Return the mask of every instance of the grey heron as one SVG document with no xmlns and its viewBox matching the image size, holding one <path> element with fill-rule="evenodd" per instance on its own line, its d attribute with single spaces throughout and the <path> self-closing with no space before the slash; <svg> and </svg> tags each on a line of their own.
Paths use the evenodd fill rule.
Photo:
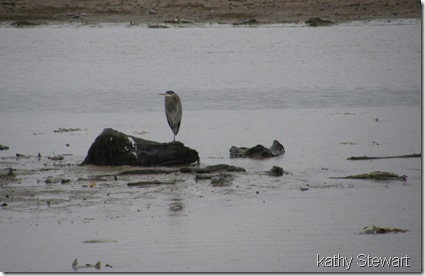
<svg viewBox="0 0 425 276">
<path fill-rule="evenodd" d="M 173 143 L 175 140 L 175 136 L 178 134 L 181 122 L 182 116 L 182 105 L 179 96 L 174 92 L 169 90 L 165 93 L 158 94 L 166 97 L 163 99 L 165 99 L 164 104 L 166 116 L 168 123 L 174 134 L 174 136 Z"/>
</svg>

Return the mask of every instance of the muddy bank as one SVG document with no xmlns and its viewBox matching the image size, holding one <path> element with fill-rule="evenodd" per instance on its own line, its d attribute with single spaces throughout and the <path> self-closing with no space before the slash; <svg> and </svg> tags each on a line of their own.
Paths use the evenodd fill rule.
<svg viewBox="0 0 425 276">
<path fill-rule="evenodd" d="M 59 22 L 84 22 L 89 23 L 128 22 L 133 24 L 183 20 L 187 22 L 210 23 L 236 23 L 240 22 L 273 23 L 294 23 L 303 22 L 311 18 L 318 17 L 325 18 L 337 22 L 379 19 L 394 19 L 421 18 L 421 5 L 419 1 L 413 0 L 383 0 L 360 1 L 356 0 L 342 1 L 335 0 L 318 2 L 313 0 L 301 1 L 294 0 L 286 1 L 282 0 L 278 1 L 233 0 L 209 1 L 205 0 L 189 1 L 156 1 L 152 0 L 144 1 L 137 0 L 127 1 L 114 0 L 106 1 L 60 0 L 38 0 L 34 1 L 12 0 L 2 0 L 0 4 L 0 20 L 4 21 L 23 20 L 29 20 L 28 24 L 39 22 L 43 23 L 52 21 Z"/>
<path fill-rule="evenodd" d="M 53 132 L 61 125 L 51 122 L 35 136 L 32 125 L 26 125 L 23 146 L 16 140 L 4 141 L 11 148 L 0 153 L 0 220 L 2 231 L 0 267 L 5 271 L 72 272 L 75 268 L 82 272 L 242 272 L 343 272 L 344 268 L 317 267 L 317 256 L 331 256 L 335 254 L 352 257 L 362 254 L 379 257 L 388 256 L 394 257 L 409 256 L 409 267 L 361 267 L 353 265 L 349 272 L 419 272 L 421 267 L 421 209 L 421 158 L 394 158 L 350 162 L 347 157 L 368 154 L 375 156 L 402 155 L 420 149 L 420 108 L 376 109 L 365 110 L 288 110 L 261 112 L 261 120 L 268 121 L 277 116 L 285 119 L 283 129 L 292 131 L 277 135 L 268 124 L 257 124 L 258 133 L 244 128 L 236 138 L 231 131 L 220 131 L 221 139 L 212 139 L 202 145 L 190 131 L 199 132 L 199 128 L 188 128 L 185 143 L 200 150 L 202 171 L 180 172 L 180 167 L 80 166 L 86 152 L 99 130 L 92 126 L 95 120 L 76 120 L 72 125 L 82 131 Z M 271 138 L 261 141 L 265 137 L 278 137 L 285 144 L 286 154 L 263 160 L 229 157 L 227 149 L 242 137 L 252 137 L 252 144 L 269 142 Z M 373 170 L 386 171 L 408 176 L 405 181 L 362 179 L 329 179 L 329 177 L 362 174 Z M 251 124 L 259 117 L 259 111 L 230 113 L 212 112 L 214 116 L 233 117 L 236 125 L 244 122 Z M 27 141 L 42 146 L 49 140 L 48 146 L 39 148 L 41 155 L 31 153 Z M 206 118 L 209 112 L 195 113 L 187 112 L 187 118 Z M 308 133 L 315 128 L 322 130 L 313 137 Z M 202 132 L 207 138 L 210 128 L 206 125 Z M 380 145 L 372 144 L 373 139 L 381 141 Z M 54 149 L 55 154 L 46 154 L 49 149 Z M 381 119 L 375 122 L 377 110 Z M 245 168 L 236 171 L 231 166 Z M 291 124 L 300 121 L 306 124 Z"/>
</svg>

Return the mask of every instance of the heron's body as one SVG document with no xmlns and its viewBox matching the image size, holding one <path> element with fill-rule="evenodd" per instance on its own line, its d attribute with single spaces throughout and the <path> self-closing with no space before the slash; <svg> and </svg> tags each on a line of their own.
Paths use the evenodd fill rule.
<svg viewBox="0 0 425 276">
<path fill-rule="evenodd" d="M 171 91 L 167 91 L 166 93 L 159 94 L 165 96 L 165 99 L 164 104 L 167 121 L 174 134 L 174 138 L 173 141 L 175 141 L 175 136 L 178 134 L 181 122 L 182 116 L 182 107 L 181 102 L 179 97 L 175 92 Z"/>
</svg>

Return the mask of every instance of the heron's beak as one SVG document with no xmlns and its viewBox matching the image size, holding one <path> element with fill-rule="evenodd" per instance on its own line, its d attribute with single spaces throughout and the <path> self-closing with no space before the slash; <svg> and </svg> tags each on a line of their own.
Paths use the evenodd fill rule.
<svg viewBox="0 0 425 276">
<path fill-rule="evenodd" d="M 162 96 L 167 96 L 169 94 L 163 93 L 158 94 Z"/>
</svg>

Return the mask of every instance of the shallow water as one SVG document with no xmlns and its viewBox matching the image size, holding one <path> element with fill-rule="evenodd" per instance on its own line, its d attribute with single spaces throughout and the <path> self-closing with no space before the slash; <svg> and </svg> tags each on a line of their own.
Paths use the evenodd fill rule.
<svg viewBox="0 0 425 276">
<path fill-rule="evenodd" d="M 322 28 L 311 28 L 296 26 L 269 26 L 254 28 L 231 28 L 227 27 L 158 29 L 112 25 L 100 27 L 51 26 L 26 29 L 0 28 L 0 121 L 2 128 L 0 143 L 10 147 L 9 151 L 0 151 L 0 169 L 11 167 L 16 169 L 20 182 L 1 182 L 0 203 L 7 202 L 8 206 L 0 208 L 0 271 L 72 271 L 71 262 L 77 257 L 80 264 L 102 262 L 102 272 L 137 271 L 247 271 L 298 271 L 343 272 L 344 268 L 317 268 L 316 257 L 338 254 L 355 258 L 360 254 L 375 256 L 410 256 L 410 267 L 394 268 L 352 266 L 350 271 L 421 271 L 421 162 L 419 158 L 366 161 L 346 161 L 349 156 L 383 156 L 421 153 L 421 77 L 420 22 L 410 21 L 384 24 L 351 24 Z M 244 167 L 248 173 L 236 175 L 230 187 L 212 187 L 209 181 L 195 181 L 192 175 L 175 174 L 176 185 L 144 188 L 128 188 L 127 182 L 163 178 L 168 176 L 139 176 L 90 182 L 77 180 L 98 175 L 114 175 L 127 168 L 78 167 L 97 135 L 106 127 L 151 140 L 167 142 L 173 138 L 163 112 L 163 99 L 156 94 L 172 88 L 182 97 L 184 111 L 182 125 L 177 139 L 199 152 L 202 165 L 225 163 Z M 230 146 L 271 145 L 274 138 L 280 141 L 287 149 L 284 156 L 267 160 L 229 159 Z M 406 182 L 383 182 L 328 179 L 332 177 L 376 171 L 389 171 L 409 177 Z M 368 225 L 409 229 L 408 233 L 381 235 L 358 235 L 358 231 Z M 276 165 L 291 173 L 278 178 L 264 176 L 263 172 Z M 45 184 L 48 175 L 72 179 L 69 184 Z M 55 154 L 68 154 L 63 162 L 55 162 L 46 158 Z M 17 153 L 35 156 L 40 152 L 43 158 L 11 158 Z M 54 133 L 58 128 L 81 128 L 76 132 Z M 114 241 L 94 244 L 83 242 L 94 239 Z"/>
<path fill-rule="evenodd" d="M 209 110 L 272 109 L 309 107 L 418 105 L 420 99 L 421 59 L 420 22 L 382 25 L 342 25 L 329 28 L 289 27 L 229 28 L 182 28 L 170 29 L 128 28 L 120 25 L 100 28 L 63 26 L 21 29 L 11 28 L 1 28 L 0 54 L 1 112 L 52 112 L 91 113 L 132 111 L 141 113 L 162 110 L 161 101 L 157 94 L 170 89 L 180 94 L 186 110 Z"/>
</svg>

